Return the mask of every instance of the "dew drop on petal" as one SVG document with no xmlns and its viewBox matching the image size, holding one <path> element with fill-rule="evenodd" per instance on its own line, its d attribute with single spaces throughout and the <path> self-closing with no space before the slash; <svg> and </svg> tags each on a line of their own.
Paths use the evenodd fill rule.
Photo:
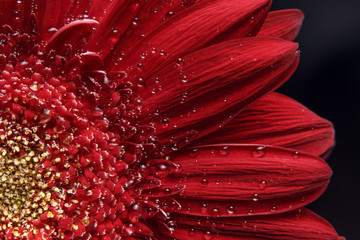
<svg viewBox="0 0 360 240">
<path fill-rule="evenodd" d="M 247 227 L 248 229 L 248 222 L 245 220 L 244 222 L 243 220 L 242 227 L 246 229 Z"/>
<path fill-rule="evenodd" d="M 168 194 L 167 195 L 171 194 L 172 190 L 169 188 L 165 188 L 164 190 L 164 194 Z"/>
<path fill-rule="evenodd" d="M 212 235 L 211 232 L 207 231 L 208 232 L 205 232 L 204 236 L 204 240 L 211 240 L 212 239 Z"/>
<path fill-rule="evenodd" d="M 205 178 L 204 177 L 201 181 L 201 185 L 204 186 L 208 185 L 208 180 Z"/>
<path fill-rule="evenodd" d="M 110 44 L 113 45 L 117 42 L 121 34 L 119 30 L 120 29 L 115 28 L 113 30 L 112 28 L 111 34 L 109 38 Z"/>
<path fill-rule="evenodd" d="M 183 83 L 187 83 L 188 81 L 188 79 L 183 77 L 181 81 Z"/>
<path fill-rule="evenodd" d="M 170 119 L 169 118 L 165 118 L 161 120 L 161 123 L 163 128 L 167 128 L 169 125 Z"/>
<path fill-rule="evenodd" d="M 195 229 L 191 228 L 189 230 L 189 236 L 194 236 L 196 234 Z"/>
<path fill-rule="evenodd" d="M 270 211 L 273 213 L 276 213 L 277 211 L 277 209 L 275 205 L 274 207 L 272 207 Z"/>
<path fill-rule="evenodd" d="M 211 213 L 212 217 L 219 217 L 220 215 L 220 210 L 217 208 L 213 208 L 215 209 L 212 209 Z"/>
<path fill-rule="evenodd" d="M 235 207 L 232 205 L 230 205 L 227 209 L 227 210 L 229 214 L 233 214 L 235 210 Z"/>
<path fill-rule="evenodd" d="M 302 217 L 302 210 L 300 209 L 299 208 L 297 213 L 296 214 L 297 219 L 298 218 Z"/>
<path fill-rule="evenodd" d="M 208 211 L 208 205 L 205 203 L 204 202 L 200 208 L 201 215 L 202 214 L 206 214 Z"/>
<path fill-rule="evenodd" d="M 224 156 L 228 155 L 230 151 L 228 146 L 226 146 L 222 147 L 219 151 L 219 154 L 223 156 Z"/>
<path fill-rule="evenodd" d="M 262 190 L 266 188 L 267 186 L 267 182 L 265 180 L 261 180 L 263 181 L 260 181 L 259 186 L 260 189 Z"/>
<path fill-rule="evenodd" d="M 144 65 L 142 64 L 144 63 L 138 63 L 137 66 L 138 69 L 142 69 Z M 143 56 L 143 55 L 142 54 L 142 56 Z"/>
<path fill-rule="evenodd" d="M 260 199 L 259 198 L 258 194 L 255 193 L 252 199 L 254 199 L 252 200 L 256 202 Z"/>
<path fill-rule="evenodd" d="M 253 17 L 251 17 L 249 21 L 250 24 L 253 24 L 255 22 L 255 18 Z"/>
<path fill-rule="evenodd" d="M 293 152 L 293 156 L 292 154 L 293 158 L 299 158 L 300 154 L 300 152 L 297 151 Z"/>
<path fill-rule="evenodd" d="M 132 22 L 132 25 L 135 26 L 138 24 L 138 18 L 135 17 Z"/>
<path fill-rule="evenodd" d="M 263 157 L 265 155 L 265 151 L 266 147 L 264 146 L 260 146 L 256 147 L 254 151 L 252 153 L 253 156 L 259 158 L 259 157 Z"/>
<path fill-rule="evenodd" d="M 192 157 L 197 157 L 199 154 L 198 150 L 199 149 L 195 148 L 191 150 L 190 155 Z"/>
</svg>

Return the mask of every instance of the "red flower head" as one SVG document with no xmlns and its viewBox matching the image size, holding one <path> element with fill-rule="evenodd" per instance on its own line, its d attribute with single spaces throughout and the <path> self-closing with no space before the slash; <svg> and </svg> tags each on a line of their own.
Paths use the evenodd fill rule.
<svg viewBox="0 0 360 240">
<path fill-rule="evenodd" d="M 324 156 L 332 146 L 334 133 L 331 123 L 317 116 L 295 101 L 273 91 L 289 78 L 297 66 L 299 57 L 298 45 L 292 42 L 301 26 L 302 13 L 297 10 L 268 12 L 271 0 L 94 0 L 90 1 L 56 0 L 0 0 L 0 67 L 0 140 L 1 144 L 0 175 L 0 239 L 100 239 L 104 240 L 133 239 L 338 239 L 338 235 L 327 222 L 308 210 L 300 208 L 317 198 L 326 189 L 332 171 L 319 156 Z"/>
</svg>

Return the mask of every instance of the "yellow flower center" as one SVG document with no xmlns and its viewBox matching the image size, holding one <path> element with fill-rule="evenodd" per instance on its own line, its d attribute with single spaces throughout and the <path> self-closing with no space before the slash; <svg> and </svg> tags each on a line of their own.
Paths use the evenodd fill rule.
<svg viewBox="0 0 360 240">
<path fill-rule="evenodd" d="M 20 125 L 15 123 L 9 123 L 7 120 L 1 121 L 2 128 L 0 131 L 0 212 L 1 229 L 5 228 L 25 226 L 26 229 L 32 226 L 27 226 L 32 221 L 40 218 L 41 215 L 47 211 L 52 202 L 52 195 L 51 190 L 47 185 L 44 179 L 50 172 L 43 171 L 39 173 L 39 167 L 42 162 L 49 157 L 44 145 L 36 134 L 36 128 L 30 129 L 24 128 Z"/>
</svg>

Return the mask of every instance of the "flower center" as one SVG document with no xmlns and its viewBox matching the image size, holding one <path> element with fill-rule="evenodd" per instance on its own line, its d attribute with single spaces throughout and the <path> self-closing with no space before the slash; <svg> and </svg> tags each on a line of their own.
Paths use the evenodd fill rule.
<svg viewBox="0 0 360 240">
<path fill-rule="evenodd" d="M 26 226 L 28 223 L 39 218 L 42 214 L 48 210 L 52 202 L 52 195 L 49 188 L 44 180 L 44 176 L 49 173 L 43 172 L 39 172 L 39 167 L 42 162 L 49 157 L 44 145 L 36 134 L 36 128 L 31 129 L 25 128 L 18 124 L 9 121 L 0 117 L 0 172 L 0 219 L 3 224 L 1 228 Z"/>
</svg>

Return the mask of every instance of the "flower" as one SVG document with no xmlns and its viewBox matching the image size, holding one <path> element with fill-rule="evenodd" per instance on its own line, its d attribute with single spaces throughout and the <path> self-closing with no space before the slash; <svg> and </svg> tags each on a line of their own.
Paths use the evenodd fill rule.
<svg viewBox="0 0 360 240">
<path fill-rule="evenodd" d="M 0 40 L 1 44 L 0 115 L 1 167 L 0 208 L 0 239 L 263 239 L 340 239 L 331 226 L 318 216 L 302 207 L 314 200 L 323 192 L 329 181 L 331 170 L 319 156 L 326 156 L 333 144 L 334 132 L 331 124 L 293 100 L 273 91 L 289 78 L 297 66 L 299 58 L 298 45 L 292 42 L 302 22 L 302 12 L 295 10 L 269 12 L 271 0 L 131 0 L 55 1 L 26 0 L 14 1 L 2 0 Z"/>
</svg>

